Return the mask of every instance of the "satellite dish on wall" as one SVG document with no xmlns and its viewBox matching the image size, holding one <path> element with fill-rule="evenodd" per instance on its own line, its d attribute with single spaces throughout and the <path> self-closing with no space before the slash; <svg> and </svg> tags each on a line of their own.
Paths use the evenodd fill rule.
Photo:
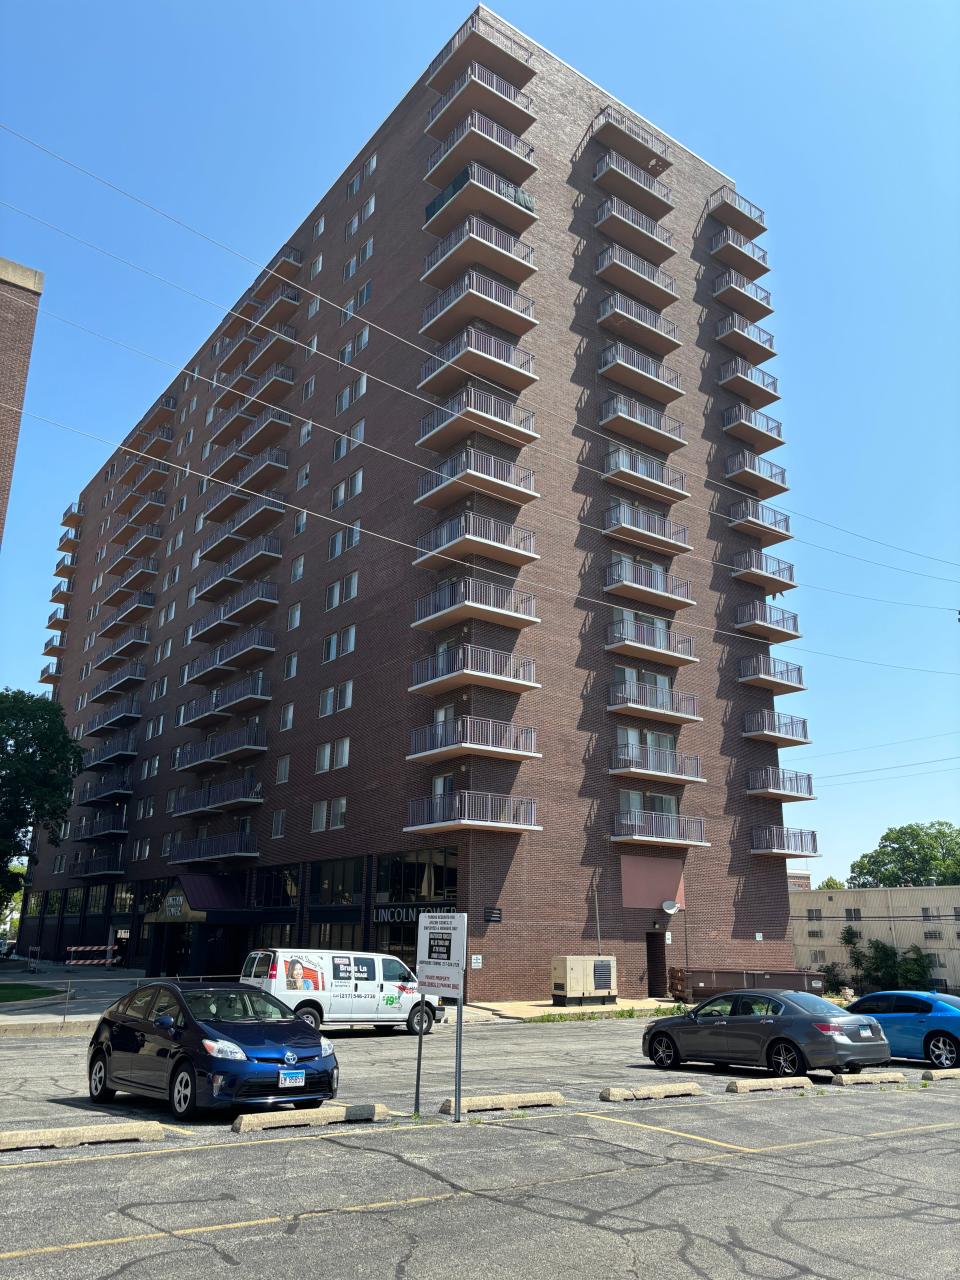
<svg viewBox="0 0 960 1280">
<path fill-rule="evenodd" d="M 670 916 L 676 914 L 680 908 L 679 902 L 669 899 L 662 902 L 662 910 Z"/>
</svg>

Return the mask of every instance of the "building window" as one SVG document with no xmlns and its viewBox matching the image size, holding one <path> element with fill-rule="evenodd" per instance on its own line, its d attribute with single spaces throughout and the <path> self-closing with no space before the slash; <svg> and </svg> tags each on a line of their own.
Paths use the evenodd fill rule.
<svg viewBox="0 0 960 1280">
<path fill-rule="evenodd" d="M 295 677 L 297 673 L 298 659 L 298 655 L 295 650 L 294 652 L 287 654 L 284 660 L 284 679 L 290 679 Z"/>
<path fill-rule="evenodd" d="M 332 560 L 337 558 L 347 550 L 358 544 L 360 540 L 360 523 L 359 518 L 349 526 L 337 530 L 328 540 L 328 559 Z"/>
<path fill-rule="evenodd" d="M 363 177 L 368 178 L 375 172 L 377 165 L 377 152 L 372 152 L 363 165 Z"/>
<path fill-rule="evenodd" d="M 344 828 L 346 824 L 346 811 L 347 801 L 346 797 L 337 797 L 330 801 L 330 807 L 329 826 L 331 830 Z"/>
<path fill-rule="evenodd" d="M 273 811 L 272 818 L 271 838 L 275 839 L 282 838 L 285 833 L 285 823 L 286 811 L 283 809 Z"/>
<path fill-rule="evenodd" d="M 328 802 L 325 800 L 315 801 L 312 807 L 311 824 L 311 832 L 318 832 L 323 831 L 327 828 Z"/>
<path fill-rule="evenodd" d="M 810 929 L 807 934 L 808 938 L 816 938 L 818 939 L 823 937 L 823 929 Z"/>
<path fill-rule="evenodd" d="M 282 784 L 288 782 L 290 774 L 290 755 L 285 755 L 277 758 L 276 771 L 276 784 Z"/>
<path fill-rule="evenodd" d="M 360 217 L 359 213 L 354 213 L 347 221 L 345 225 L 345 239 L 350 239 L 358 231 L 360 223 Z"/>
<path fill-rule="evenodd" d="M 807 921 L 818 921 L 822 920 L 822 909 L 818 908 L 807 908 Z"/>
<path fill-rule="evenodd" d="M 304 383 L 301 390 L 301 399 L 304 403 L 314 395 L 315 387 L 315 376 L 310 376 Z"/>
<path fill-rule="evenodd" d="M 306 526 L 306 511 L 300 510 L 296 512 L 293 529 L 293 535 L 296 536 L 302 533 Z"/>
<path fill-rule="evenodd" d="M 362 171 L 357 171 L 348 181 L 346 191 L 346 195 L 348 199 L 356 195 L 359 191 L 362 179 Z"/>
<path fill-rule="evenodd" d="M 290 702 L 281 706 L 280 719 L 280 730 L 285 731 L 293 728 L 294 718 L 294 704 Z"/>
<path fill-rule="evenodd" d="M 325 215 L 321 214 L 315 221 L 313 225 L 313 238 L 316 239 L 320 237 L 325 231 Z"/>
<path fill-rule="evenodd" d="M 345 433 L 337 437 L 333 446 L 333 460 L 337 461 L 346 455 L 351 450 L 363 442 L 365 431 L 365 419 L 361 418 Z"/>
<path fill-rule="evenodd" d="M 342 682 L 336 686 L 331 686 L 321 690 L 319 697 L 319 717 L 323 718 L 336 712 L 348 709 L 352 706 L 353 679 Z"/>
<path fill-rule="evenodd" d="M 313 279 L 320 274 L 323 264 L 323 257 L 322 253 L 314 258 L 310 265 L 310 279 Z"/>
<path fill-rule="evenodd" d="M 330 742 L 319 744 L 316 754 L 315 772 L 319 774 L 327 772 L 331 768 L 332 746 Z"/>
<path fill-rule="evenodd" d="M 358 259 L 355 253 L 343 264 L 343 280 L 347 281 L 355 275 L 358 267 Z"/>
<path fill-rule="evenodd" d="M 301 425 L 299 433 L 299 442 L 300 446 L 305 445 L 312 438 L 312 422 L 308 421 Z"/>
<path fill-rule="evenodd" d="M 308 320 L 314 318 L 318 313 L 320 306 L 320 301 L 319 297 L 315 296 L 310 299 L 308 305 L 307 316 Z"/>
<path fill-rule="evenodd" d="M 299 554 L 291 563 L 291 571 L 290 582 L 296 582 L 302 579 L 304 574 L 304 566 L 305 558 L 303 554 Z"/>
<path fill-rule="evenodd" d="M 358 255 L 359 264 L 363 264 L 372 258 L 374 249 L 374 239 L 371 235 L 361 246 Z"/>
<path fill-rule="evenodd" d="M 826 962 L 826 950 L 811 950 L 810 955 L 811 964 L 821 964 Z"/>
<path fill-rule="evenodd" d="M 310 464 L 306 463 L 300 467 L 296 475 L 296 489 L 299 491 L 308 485 L 310 476 Z"/>
<path fill-rule="evenodd" d="M 350 737 L 343 737 L 336 740 L 333 745 L 333 768 L 337 769 L 345 767 L 349 764 L 350 742 Z"/>
<path fill-rule="evenodd" d="M 360 214 L 360 219 L 363 223 L 374 213 L 376 205 L 376 193 L 370 195 L 361 207 Z"/>
<path fill-rule="evenodd" d="M 289 631 L 296 629 L 300 626 L 301 616 L 301 603 L 299 602 L 291 605 L 288 610 L 287 629 Z"/>
<path fill-rule="evenodd" d="M 860 921 L 862 918 L 862 913 L 860 908 L 845 908 L 845 919 L 848 921 Z"/>
</svg>

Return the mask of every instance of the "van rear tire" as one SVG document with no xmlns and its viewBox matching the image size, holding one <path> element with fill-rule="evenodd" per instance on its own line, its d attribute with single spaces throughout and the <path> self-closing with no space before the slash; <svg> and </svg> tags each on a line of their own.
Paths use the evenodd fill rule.
<svg viewBox="0 0 960 1280">
<path fill-rule="evenodd" d="M 408 1032 L 414 1035 L 418 1035 L 420 1031 L 420 1007 L 419 1002 L 410 1012 L 406 1024 Z M 423 1011 L 423 1034 L 428 1035 L 432 1030 L 434 1022 L 434 1014 L 429 1005 L 425 1005 Z"/>
<path fill-rule="evenodd" d="M 306 1022 L 315 1030 L 319 1030 L 323 1023 L 323 1011 L 317 1004 L 308 1002 L 297 1006 L 296 1011 L 297 1016 L 301 1018 Z"/>
</svg>

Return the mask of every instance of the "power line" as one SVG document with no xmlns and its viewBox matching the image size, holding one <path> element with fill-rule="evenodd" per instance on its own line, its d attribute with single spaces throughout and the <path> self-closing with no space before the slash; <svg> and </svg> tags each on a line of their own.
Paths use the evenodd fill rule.
<svg viewBox="0 0 960 1280">
<path fill-rule="evenodd" d="M 921 741 L 930 741 L 949 736 L 955 736 L 960 734 L 960 728 L 940 733 L 920 735 L 916 737 L 844 749 L 836 751 L 807 756 L 805 752 L 799 752 L 790 758 L 803 759 L 804 762 L 836 756 L 874 750 Z"/>
<path fill-rule="evenodd" d="M 274 276 L 286 283 L 285 277 L 268 265 L 259 263 L 254 259 L 113 182 L 5 124 L 0 121 L 0 128 L 17 139 L 162 218 L 174 225 L 255 268 L 259 272 Z M 847 529 L 817 517 L 808 516 L 800 510 L 783 507 L 784 511 L 840 532 L 902 553 L 959 568 L 960 563 L 916 551 Z M 430 358 L 435 358 L 435 352 L 373 321 L 368 321 L 372 327 Z M 545 416 L 554 418 L 565 426 L 574 425 L 608 440 L 604 434 L 575 419 L 572 424 L 558 414 L 545 410 L 540 410 Z M 301 291 L 339 312 L 343 309 L 341 304 L 304 285 L 300 285 Z M 695 477 L 743 497 L 741 490 L 707 476 Z M 496 384 L 480 376 L 478 380 L 497 390 Z M 883 565 L 879 562 L 863 561 L 896 570 L 896 566 Z M 865 558 L 852 556 L 855 560 Z M 456 361 L 446 362 L 455 365 Z"/>
<path fill-rule="evenodd" d="M 913 762 L 902 762 L 892 765 L 852 771 L 830 775 L 820 775 L 823 780 L 840 777 L 848 777 L 866 773 L 876 773 L 899 769 L 906 767 L 917 767 L 924 765 L 960 759 L 960 756 L 948 756 Z"/>
<path fill-rule="evenodd" d="M 915 668 L 793 646 L 796 651 L 853 663 L 919 673 L 960 677 L 960 672 Z M 556 596 L 615 610 L 619 607 L 610 601 L 591 597 L 578 593 L 567 592 L 537 580 L 525 579 L 521 592 L 528 585 Z M 185 464 L 169 462 L 165 465 L 199 479 L 222 485 L 253 497 L 262 496 L 258 491 L 210 476 Z M 112 444 L 107 438 L 68 425 L 43 415 L 24 410 L 24 415 L 72 434 L 106 444 Z M 286 509 L 302 513 L 343 528 L 354 528 L 354 523 L 289 502 L 284 499 L 277 499 Z M 764 645 L 770 644 L 767 640 L 746 634 L 689 622 L 684 625 L 692 630 L 698 630 Z M 421 547 L 366 527 L 360 534 L 419 553 Z M 450 564 L 464 569 L 475 570 L 475 566 L 469 562 L 437 551 L 437 557 Z M 111 447 L 153 461 L 157 461 L 143 451 L 126 444 Z M 485 573 L 506 579 L 512 584 L 514 580 L 510 575 L 500 571 L 485 569 Z M 0 408 L 14 409 L 14 406 L 0 402 Z"/>
<path fill-rule="evenodd" d="M 847 787 L 872 783 L 886 783 L 914 778 L 924 778 L 948 773 L 952 774 L 960 772 L 960 769 L 949 769 L 925 771 L 912 774 L 895 775 L 885 778 L 858 779 L 851 782 L 835 783 L 826 783 L 822 789 L 828 789 L 838 787 Z M 821 785 L 818 780 L 817 787 L 821 790 Z"/>
</svg>

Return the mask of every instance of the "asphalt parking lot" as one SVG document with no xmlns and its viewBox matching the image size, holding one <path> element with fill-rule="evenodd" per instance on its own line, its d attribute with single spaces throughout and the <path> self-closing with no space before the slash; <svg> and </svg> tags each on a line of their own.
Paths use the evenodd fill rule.
<svg viewBox="0 0 960 1280">
<path fill-rule="evenodd" d="M 760 1073 L 688 1069 L 661 1074 L 640 1058 L 640 1024 L 621 1021 L 550 1025 L 482 1025 L 465 1027 L 464 1093 L 555 1089 L 567 1098 L 563 1108 L 486 1115 L 456 1126 L 436 1114 L 441 1101 L 452 1093 L 453 1032 L 445 1027 L 426 1040 L 422 1121 L 411 1119 L 415 1039 L 344 1031 L 333 1033 L 342 1067 L 341 1101 L 386 1103 L 393 1115 L 382 1125 L 285 1130 L 245 1136 L 230 1131 L 230 1114 L 165 1128 L 163 1142 L 0 1154 L 0 1265 L 22 1276 L 105 1277 L 135 1269 L 139 1278 L 195 1274 L 199 1267 L 231 1268 L 232 1274 L 294 1276 L 307 1268 L 341 1276 L 444 1277 L 639 1276 L 655 1270 L 659 1277 L 910 1277 L 960 1271 L 960 1082 L 921 1086 L 920 1064 L 902 1065 L 909 1085 L 838 1088 L 814 1081 L 803 1093 L 728 1095 L 727 1082 Z M 0 1130 L 134 1118 L 169 1119 L 163 1106 L 120 1096 L 110 1107 L 93 1108 L 86 1098 L 83 1040 L 0 1041 Z M 602 1086 L 698 1080 L 705 1096 L 664 1102 L 600 1103 Z"/>
</svg>

